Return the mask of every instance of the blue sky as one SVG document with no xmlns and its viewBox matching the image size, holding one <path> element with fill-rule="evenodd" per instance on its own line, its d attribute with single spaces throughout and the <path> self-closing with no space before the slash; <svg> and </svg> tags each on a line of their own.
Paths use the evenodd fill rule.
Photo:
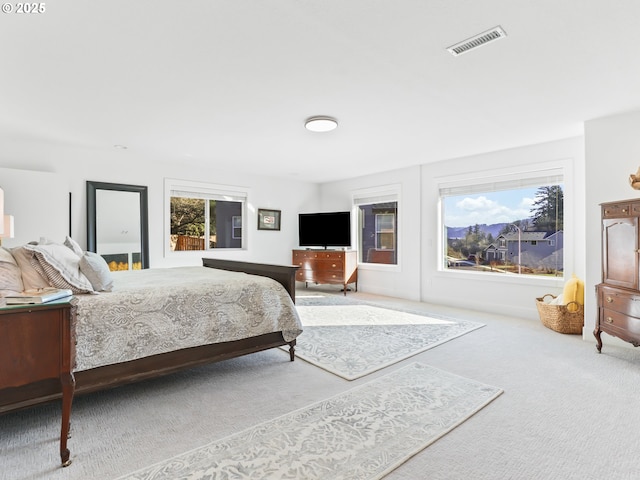
<svg viewBox="0 0 640 480">
<path fill-rule="evenodd" d="M 470 225 L 481 224 L 509 223 L 518 220 L 529 218 L 532 205 L 538 188 L 521 189 L 492 192 L 486 192 L 478 194 L 446 197 L 443 199 L 444 211 L 444 224 L 448 227 L 465 227 Z"/>
</svg>

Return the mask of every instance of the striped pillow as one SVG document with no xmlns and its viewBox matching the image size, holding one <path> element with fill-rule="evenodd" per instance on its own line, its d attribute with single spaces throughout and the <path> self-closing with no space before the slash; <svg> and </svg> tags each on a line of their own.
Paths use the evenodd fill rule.
<svg viewBox="0 0 640 480">
<path fill-rule="evenodd" d="M 50 287 L 48 279 L 32 265 L 31 261 L 35 253 L 27 249 L 23 246 L 11 248 L 11 253 L 16 261 L 21 273 L 24 290 L 34 290 L 40 288 Z"/>
</svg>

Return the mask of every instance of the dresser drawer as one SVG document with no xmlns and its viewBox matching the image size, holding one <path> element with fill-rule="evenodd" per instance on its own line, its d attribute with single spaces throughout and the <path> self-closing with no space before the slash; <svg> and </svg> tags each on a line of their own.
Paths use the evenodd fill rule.
<svg viewBox="0 0 640 480">
<path fill-rule="evenodd" d="M 344 271 L 338 271 L 334 272 L 328 271 L 302 270 L 298 270 L 296 274 L 296 280 L 304 282 L 314 282 L 323 284 L 326 283 L 328 284 L 337 283 L 341 284 L 344 283 Z"/>
<path fill-rule="evenodd" d="M 608 204 L 602 206 L 602 218 L 616 218 L 630 216 L 631 214 L 631 203 L 623 202 L 624 203 Z"/>
<path fill-rule="evenodd" d="M 344 266 L 343 262 L 331 260 L 321 259 L 322 260 L 314 259 L 304 259 L 296 262 L 296 265 L 300 265 L 300 269 L 307 270 L 315 270 L 320 272 L 329 271 L 335 272 L 344 270 Z"/>
<path fill-rule="evenodd" d="M 626 332 L 634 336 L 640 336 L 640 319 L 633 317 L 605 308 L 602 311 L 600 320 L 601 326 L 605 331 L 609 330 L 613 333 L 622 332 Z"/>
<path fill-rule="evenodd" d="M 343 272 L 344 266 L 342 262 L 329 259 L 324 261 L 324 260 L 319 260 L 315 262 L 313 267 L 316 271 L 321 272 L 333 272 L 331 273 Z"/>
<path fill-rule="evenodd" d="M 333 259 L 342 261 L 344 257 L 344 252 L 340 251 L 318 251 L 310 250 L 308 251 L 293 251 L 293 257 L 294 261 L 307 260 L 307 259 L 314 260 L 316 259 L 321 260 Z"/>
<path fill-rule="evenodd" d="M 338 272 L 316 272 L 316 282 L 320 283 L 335 284 L 342 284 L 345 282 L 344 275 L 342 271 Z"/>
<path fill-rule="evenodd" d="M 318 255 L 319 260 L 320 259 L 331 260 L 343 261 L 344 257 L 344 252 L 338 251 L 328 251 L 324 252 L 320 252 Z"/>
<path fill-rule="evenodd" d="M 640 317 L 640 295 L 635 294 L 612 288 L 601 286 L 599 288 L 599 306 L 608 310 L 618 312 L 633 317 Z"/>
<path fill-rule="evenodd" d="M 297 281 L 308 282 L 316 282 L 314 272 L 313 270 L 305 270 L 301 269 L 296 272 L 296 279 Z"/>
</svg>

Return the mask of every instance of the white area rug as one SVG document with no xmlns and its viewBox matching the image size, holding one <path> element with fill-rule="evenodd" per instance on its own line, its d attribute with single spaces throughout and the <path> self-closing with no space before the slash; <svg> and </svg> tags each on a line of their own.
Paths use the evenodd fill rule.
<svg viewBox="0 0 640 480">
<path fill-rule="evenodd" d="M 502 393 L 501 389 L 483 384 L 420 363 L 415 363 L 328 399 L 133 473 L 123 476 L 118 480 L 135 480 L 188 479 L 192 480 L 245 479 L 364 480 L 379 479 L 470 417 Z"/>
<path fill-rule="evenodd" d="M 296 356 L 330 372 L 349 380 L 353 380 L 393 364 L 484 326 L 480 323 L 467 321 L 432 317 L 412 312 L 398 311 L 332 297 L 310 296 L 297 299 L 297 309 L 303 324 L 304 332 L 297 338 Z"/>
</svg>

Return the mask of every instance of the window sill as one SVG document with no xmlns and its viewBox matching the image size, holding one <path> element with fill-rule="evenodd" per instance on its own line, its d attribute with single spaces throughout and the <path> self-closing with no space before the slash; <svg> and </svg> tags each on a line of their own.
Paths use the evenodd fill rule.
<svg viewBox="0 0 640 480">
<path fill-rule="evenodd" d="M 463 271 L 439 270 L 435 275 L 442 278 L 457 279 L 462 279 L 470 281 L 486 282 L 515 285 L 523 285 L 553 288 L 563 288 L 565 281 L 565 277 L 548 277 L 529 275 L 510 274 L 474 272 L 470 271 Z"/>
<path fill-rule="evenodd" d="M 396 264 L 385 264 L 363 263 L 358 263 L 358 269 L 361 270 L 368 271 L 366 270 L 373 271 L 400 272 L 401 270 L 400 266 Z"/>
</svg>

